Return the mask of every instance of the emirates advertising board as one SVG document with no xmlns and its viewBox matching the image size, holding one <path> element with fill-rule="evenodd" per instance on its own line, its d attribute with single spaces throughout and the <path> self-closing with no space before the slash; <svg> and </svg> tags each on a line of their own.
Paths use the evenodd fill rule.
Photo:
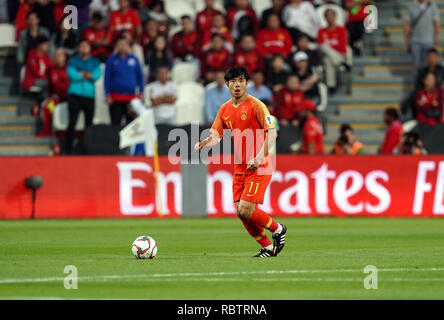
<svg viewBox="0 0 444 320">
<path fill-rule="evenodd" d="M 276 166 L 262 205 L 263 210 L 275 216 L 301 217 L 322 216 L 415 217 L 444 217 L 444 158 L 439 156 L 309 156 L 277 155 Z M 160 171 L 157 176 L 158 187 L 156 192 L 153 158 L 144 157 L 1 157 L 0 219 L 30 219 L 32 210 L 32 192 L 25 187 L 24 181 L 28 176 L 39 175 L 43 178 L 43 186 L 36 191 L 35 218 L 73 218 L 182 217 L 182 184 L 181 167 L 179 163 L 174 164 L 166 157 L 160 157 Z M 196 181 L 184 187 L 205 189 L 208 217 L 236 216 L 232 196 L 232 164 L 209 163 L 206 181 Z"/>
</svg>

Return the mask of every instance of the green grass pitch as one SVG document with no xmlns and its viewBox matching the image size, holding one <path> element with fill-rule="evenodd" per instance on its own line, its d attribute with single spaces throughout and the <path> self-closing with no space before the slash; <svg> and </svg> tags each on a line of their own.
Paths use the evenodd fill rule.
<svg viewBox="0 0 444 320">
<path fill-rule="evenodd" d="M 237 219 L 131 219 L 0 221 L 0 299 L 238 299 L 444 299 L 444 220 L 434 219 L 340 218 L 315 218 L 277 219 L 288 226 L 287 245 L 277 258 L 257 259 L 250 258 L 259 249 L 255 241 L 250 238 Z M 158 256 L 153 260 L 136 260 L 132 255 L 130 245 L 137 236 L 146 234 L 155 237 L 159 247 Z M 63 283 L 65 265 L 75 265 L 78 271 L 78 289 L 65 290 Z M 367 264 L 378 267 L 378 290 L 364 289 L 364 268 Z"/>
</svg>

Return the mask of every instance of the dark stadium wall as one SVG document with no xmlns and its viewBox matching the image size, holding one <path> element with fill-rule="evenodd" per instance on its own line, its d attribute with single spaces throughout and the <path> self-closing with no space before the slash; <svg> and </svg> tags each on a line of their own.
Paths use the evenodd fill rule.
<svg viewBox="0 0 444 320">
<path fill-rule="evenodd" d="M 276 169 L 266 194 L 263 209 L 273 215 L 299 217 L 304 216 L 437 217 L 444 216 L 444 158 L 440 156 L 359 156 L 355 157 L 327 156 L 303 156 L 277 155 L 276 160 Z M 160 157 L 159 189 L 161 196 L 156 200 L 153 159 L 143 157 L 2 157 L 0 162 L 2 182 L 0 186 L 0 219 L 29 219 L 31 215 L 31 191 L 24 186 L 25 177 L 38 174 L 44 179 L 42 188 L 37 191 L 35 218 L 54 218 L 159 217 L 159 202 L 163 204 L 162 217 L 180 217 L 182 210 L 182 180 L 179 163 L 173 165 L 167 157 Z M 232 164 L 209 163 L 206 186 L 197 184 L 191 187 L 200 189 L 207 194 L 207 212 L 210 217 L 235 216 L 231 190 L 232 176 Z"/>
</svg>

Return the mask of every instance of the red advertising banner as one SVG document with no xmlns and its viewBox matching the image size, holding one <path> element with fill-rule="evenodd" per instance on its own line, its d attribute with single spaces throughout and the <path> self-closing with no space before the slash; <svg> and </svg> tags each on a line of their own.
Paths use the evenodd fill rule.
<svg viewBox="0 0 444 320">
<path fill-rule="evenodd" d="M 276 168 L 266 194 L 262 208 L 272 215 L 291 216 L 366 216 L 421 217 L 444 216 L 444 156 L 304 156 L 278 155 L 276 159 Z M 166 156 L 160 158 L 161 171 L 159 178 L 160 197 L 155 196 L 153 160 L 145 157 L 2 157 L 0 161 L 1 174 L 0 195 L 0 219 L 27 219 L 31 217 L 31 191 L 23 185 L 27 176 L 40 175 L 44 181 L 42 188 L 37 191 L 35 218 L 87 218 L 110 217 L 158 217 L 160 211 L 163 217 L 180 217 L 182 210 L 182 182 L 180 164 L 171 164 Z M 232 200 L 232 164 L 209 164 L 206 184 L 208 216 L 235 216 Z M 205 188 L 202 182 L 186 187 Z M 163 206 L 158 211 L 158 197 Z"/>
</svg>

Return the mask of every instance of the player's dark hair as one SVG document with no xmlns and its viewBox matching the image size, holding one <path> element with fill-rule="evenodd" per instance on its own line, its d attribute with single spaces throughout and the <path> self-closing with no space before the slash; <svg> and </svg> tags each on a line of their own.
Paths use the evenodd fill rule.
<svg viewBox="0 0 444 320">
<path fill-rule="evenodd" d="M 350 124 L 347 123 L 343 123 L 340 128 L 340 130 L 339 130 L 341 135 L 343 135 L 346 131 L 350 130 L 350 131 L 354 132 L 354 131 Z"/>
<path fill-rule="evenodd" d="M 398 109 L 391 107 L 385 109 L 385 114 L 389 116 L 395 120 L 396 120 L 400 119 L 400 115 Z"/>
<path fill-rule="evenodd" d="M 247 69 L 245 67 L 237 66 L 233 66 L 229 68 L 229 69 L 225 74 L 224 78 L 226 82 L 230 82 L 228 81 L 241 77 L 248 81 L 250 77 L 249 76 Z"/>
<path fill-rule="evenodd" d="M 191 20 L 191 17 L 188 15 L 182 15 L 181 18 L 181 20 L 185 20 L 186 19 Z"/>
</svg>

